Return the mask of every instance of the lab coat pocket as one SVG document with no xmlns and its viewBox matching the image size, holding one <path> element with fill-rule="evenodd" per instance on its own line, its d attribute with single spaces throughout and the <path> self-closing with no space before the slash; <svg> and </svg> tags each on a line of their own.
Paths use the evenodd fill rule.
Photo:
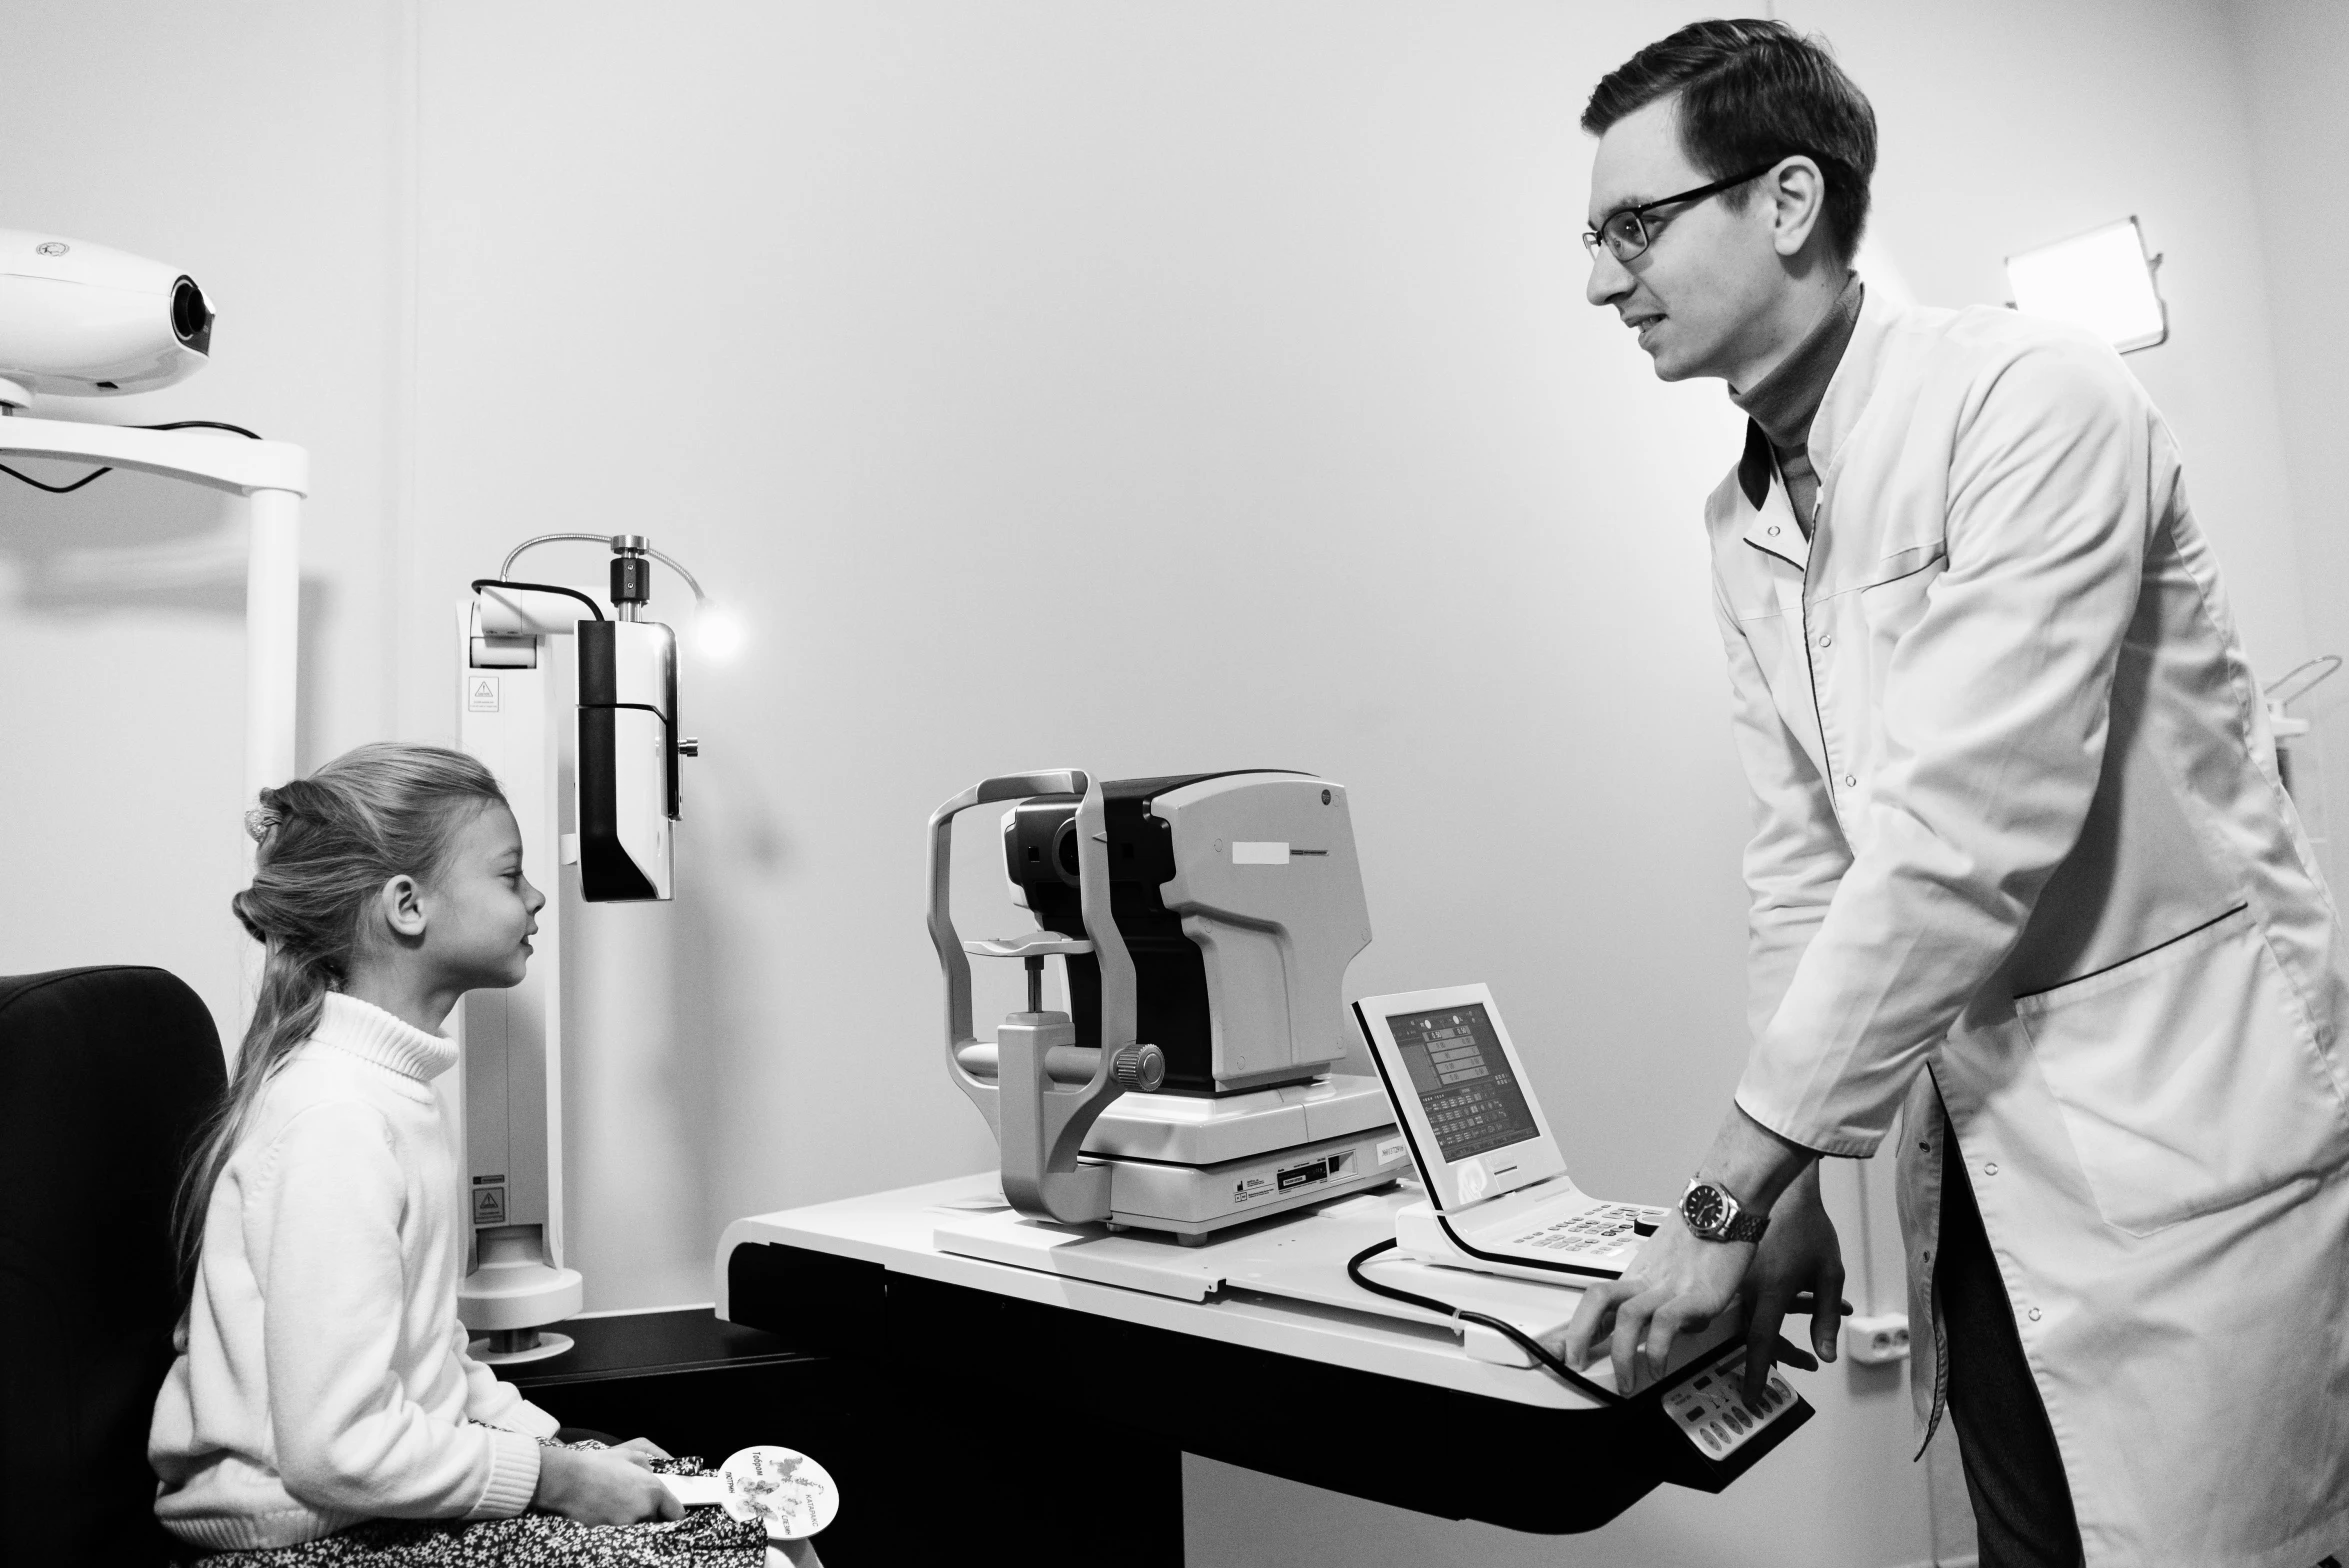
<svg viewBox="0 0 2349 1568">
<path fill-rule="evenodd" d="M 1922 616 L 1931 584 L 1939 578 L 1946 563 L 1944 546 L 1939 542 L 1901 551 L 1881 559 L 1870 581 L 1859 589 L 1858 597 L 1861 614 L 1870 634 L 1880 648 L 1888 649 L 1912 628 Z"/>
<path fill-rule="evenodd" d="M 2302 1005 L 2247 908 L 2240 908 L 2196 931 L 2105 971 L 2015 1001 L 2017 1015 L 2030 1033 L 2037 1062 L 2058 1105 L 2097 1207 L 2108 1224 L 2143 1237 L 2188 1218 L 2228 1207 L 2340 1162 L 2349 1146 L 2349 1113 L 2323 1061 Z"/>
</svg>

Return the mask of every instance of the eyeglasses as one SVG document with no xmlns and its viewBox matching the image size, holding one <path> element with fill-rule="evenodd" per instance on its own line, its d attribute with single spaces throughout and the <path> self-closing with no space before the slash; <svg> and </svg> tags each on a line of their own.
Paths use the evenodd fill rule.
<svg viewBox="0 0 2349 1568">
<path fill-rule="evenodd" d="M 1769 163 L 1740 174 L 1659 199 L 1618 209 L 1607 216 L 1596 230 L 1585 230 L 1582 239 L 1586 249 L 1594 256 L 1603 241 L 1616 262 L 1627 263 L 1645 252 L 1654 237 L 1645 215 L 1660 208 L 1701 200 L 1721 193 L 1768 173 L 1790 153 Z"/>
</svg>

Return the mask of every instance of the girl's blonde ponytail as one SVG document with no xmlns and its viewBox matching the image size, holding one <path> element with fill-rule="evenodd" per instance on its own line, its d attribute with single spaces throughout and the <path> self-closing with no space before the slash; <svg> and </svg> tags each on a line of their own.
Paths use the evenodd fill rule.
<svg viewBox="0 0 2349 1568">
<path fill-rule="evenodd" d="M 357 748 L 302 779 L 260 793 L 259 806 L 247 814 L 247 829 L 257 843 L 254 883 L 232 899 L 232 908 L 249 934 L 266 948 L 258 995 L 223 1097 L 188 1167 L 174 1207 L 174 1232 L 185 1290 L 193 1285 L 207 1206 L 261 1091 L 294 1050 L 316 1032 L 327 993 L 345 982 L 364 904 L 390 879 L 403 873 L 430 881 L 456 832 L 484 805 L 505 802 L 494 776 L 476 758 L 444 748 L 381 742 Z"/>
</svg>

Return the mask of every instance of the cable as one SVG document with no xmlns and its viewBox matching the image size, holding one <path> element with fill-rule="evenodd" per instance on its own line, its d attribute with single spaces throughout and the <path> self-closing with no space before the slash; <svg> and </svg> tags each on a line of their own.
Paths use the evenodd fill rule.
<svg viewBox="0 0 2349 1568">
<path fill-rule="evenodd" d="M 0 465 L 0 472 L 47 493 L 59 495 L 69 494 L 113 471 L 111 466 L 97 468 L 73 483 L 60 486 L 48 484 L 6 465 Z"/>
<path fill-rule="evenodd" d="M 1372 1293 L 1437 1312 L 1457 1320 L 1481 1325 L 1499 1332 L 1530 1354 L 1540 1365 L 1580 1391 L 1607 1405 L 1626 1403 L 1624 1396 L 1578 1373 L 1519 1328 L 1496 1317 L 1450 1305 L 1437 1300 L 1371 1281 L 1361 1272 L 1362 1263 L 1397 1246 L 1395 1238 L 1388 1238 L 1355 1254 L 1347 1263 L 1347 1273 L 1354 1283 Z"/>
<path fill-rule="evenodd" d="M 60 486 L 48 484 L 6 465 L 0 465 L 0 472 L 47 493 L 60 495 L 72 493 L 114 470 L 111 466 L 100 467 L 70 484 Z M 166 423 L 120 427 L 145 430 L 166 431 L 191 428 L 207 428 L 227 431 L 255 440 L 264 439 L 255 432 L 237 425 L 211 420 L 186 420 Z"/>
<path fill-rule="evenodd" d="M 2344 663 L 2342 655 L 2326 654 L 2304 661 L 2264 689 L 2265 699 L 2279 707 L 2298 699 L 2337 671 Z M 2312 670 L 2317 672 L 2297 686 L 2292 685 L 2295 679 Z"/>
<path fill-rule="evenodd" d="M 254 440 L 265 439 L 257 433 L 240 426 L 219 421 L 196 419 L 155 424 L 131 426 L 124 428 L 164 431 L 192 428 L 206 428 L 227 431 Z"/>
<path fill-rule="evenodd" d="M 600 606 L 586 593 L 566 586 L 488 578 L 474 580 L 470 585 L 471 591 L 477 593 L 485 587 L 522 591 L 535 591 L 565 595 L 578 600 L 587 606 L 597 621 L 606 619 Z"/>
</svg>

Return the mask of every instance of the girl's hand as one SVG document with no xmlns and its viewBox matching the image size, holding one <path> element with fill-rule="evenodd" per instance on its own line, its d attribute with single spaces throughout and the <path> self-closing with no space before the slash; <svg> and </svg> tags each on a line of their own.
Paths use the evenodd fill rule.
<svg viewBox="0 0 2349 1568">
<path fill-rule="evenodd" d="M 540 1473 L 532 1507 L 589 1524 L 627 1524 L 647 1520 L 671 1520 L 684 1517 L 684 1509 L 663 1481 L 648 1470 L 649 1456 L 640 1450 L 624 1454 L 618 1451 L 541 1448 Z"/>
<path fill-rule="evenodd" d="M 647 1459 L 668 1459 L 674 1457 L 647 1438 L 638 1437 L 613 1446 L 609 1451 L 615 1453 L 641 1454 Z"/>
</svg>

